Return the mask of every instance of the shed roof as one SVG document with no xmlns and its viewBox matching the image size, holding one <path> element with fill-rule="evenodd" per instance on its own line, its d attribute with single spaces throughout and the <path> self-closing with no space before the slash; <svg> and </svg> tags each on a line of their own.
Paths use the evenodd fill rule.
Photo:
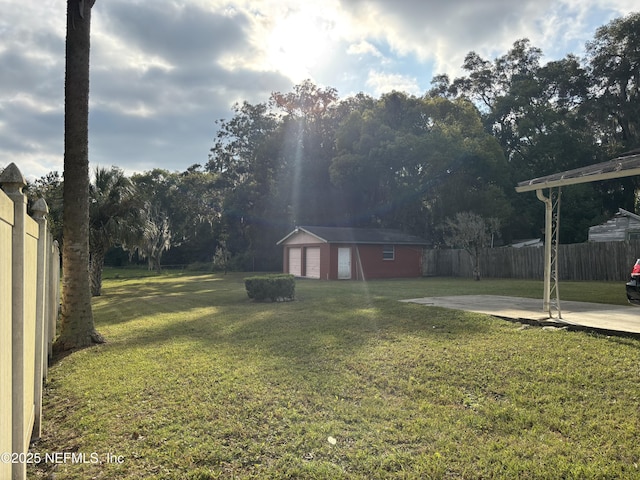
<svg viewBox="0 0 640 480">
<path fill-rule="evenodd" d="M 619 210 L 616 215 L 617 216 L 626 216 L 630 218 L 637 220 L 635 221 L 640 221 L 640 216 L 621 208 L 619 208 Z"/>
<path fill-rule="evenodd" d="M 388 244 L 423 245 L 427 245 L 426 241 L 420 237 L 408 234 L 398 230 L 388 229 L 338 227 L 308 226 L 299 226 L 276 244 L 280 245 L 292 236 L 301 231 L 316 237 L 320 241 L 324 243 L 379 244 Z"/>
<path fill-rule="evenodd" d="M 633 213 L 621 208 L 619 208 L 617 213 L 611 218 L 600 224 L 593 226 L 589 227 L 589 231 L 594 228 L 610 226 L 617 219 L 621 217 L 627 217 L 636 221 L 640 223 L 640 215 Z"/>
</svg>

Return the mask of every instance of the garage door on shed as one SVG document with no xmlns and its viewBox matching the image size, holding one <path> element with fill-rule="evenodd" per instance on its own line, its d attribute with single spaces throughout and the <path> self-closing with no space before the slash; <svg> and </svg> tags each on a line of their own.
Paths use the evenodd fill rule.
<svg viewBox="0 0 640 480">
<path fill-rule="evenodd" d="M 302 249 L 299 247 L 290 247 L 288 253 L 288 267 L 288 273 L 298 277 L 302 277 Z"/>
<path fill-rule="evenodd" d="M 305 265 L 306 269 L 305 276 L 308 278 L 320 279 L 320 247 L 307 247 L 306 250 L 305 261 Z"/>
</svg>

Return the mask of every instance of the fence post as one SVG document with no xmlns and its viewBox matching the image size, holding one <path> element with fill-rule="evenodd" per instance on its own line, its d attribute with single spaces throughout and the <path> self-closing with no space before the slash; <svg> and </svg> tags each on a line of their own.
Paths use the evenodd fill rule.
<svg viewBox="0 0 640 480">
<path fill-rule="evenodd" d="M 48 256 L 50 249 L 48 248 L 49 240 L 46 215 L 49 211 L 45 199 L 41 198 L 32 205 L 33 217 L 38 224 L 37 263 L 36 306 L 35 347 L 34 392 L 34 422 L 31 439 L 40 439 L 41 433 L 42 401 L 44 373 L 46 369 L 47 358 L 45 336 L 47 322 L 45 312 L 47 288 L 46 282 L 48 274 Z"/>
<path fill-rule="evenodd" d="M 53 343 L 56 332 L 57 321 L 59 313 L 60 297 L 60 253 L 58 243 L 55 239 L 50 245 L 49 271 L 47 313 L 47 343 L 48 357 L 52 359 L 53 351 Z M 48 372 L 45 369 L 45 380 Z"/>
<path fill-rule="evenodd" d="M 12 236 L 14 220 L 14 205 L 10 198 L 0 191 L 0 324 L 0 453 L 12 451 L 12 358 Z M 11 478 L 12 472 L 11 464 L 0 462 L 0 478 Z M 3 179 L 0 175 L 0 183 Z"/>
<path fill-rule="evenodd" d="M 25 438 L 25 424 L 29 421 L 25 417 L 25 366 L 25 331 L 24 327 L 25 315 L 25 269 L 26 203 L 26 198 L 22 190 L 27 183 L 16 165 L 12 163 L 5 169 L 0 177 L 0 181 L 7 196 L 14 202 L 14 226 L 12 238 L 12 452 L 18 454 L 26 452 L 29 440 Z M 26 463 L 19 462 L 12 465 L 12 480 L 22 480 L 26 478 Z"/>
</svg>

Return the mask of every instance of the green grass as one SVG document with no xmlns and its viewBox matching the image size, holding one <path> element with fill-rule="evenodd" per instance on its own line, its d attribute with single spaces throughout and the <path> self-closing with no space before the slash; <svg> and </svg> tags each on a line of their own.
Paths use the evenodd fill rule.
<svg viewBox="0 0 640 480">
<path fill-rule="evenodd" d="M 323 479 L 640 478 L 639 343 L 636 339 L 530 328 L 484 315 L 402 303 L 397 299 L 465 293 L 541 297 L 542 282 L 501 280 L 426 279 L 355 282 L 297 281 L 295 302 L 258 304 L 248 301 L 241 276 L 175 274 L 132 278 L 112 272 L 105 276 L 104 295 L 95 300 L 94 313 L 98 329 L 109 343 L 65 357 L 51 369 L 45 400 L 43 440 L 32 450 L 45 453 L 59 451 L 122 455 L 123 464 L 58 464 L 55 479 L 202 479 L 229 478 Z M 564 283 L 561 290 L 565 300 L 587 300 L 625 304 L 623 283 Z M 29 470 L 35 478 L 49 475 L 52 464 Z"/>
</svg>

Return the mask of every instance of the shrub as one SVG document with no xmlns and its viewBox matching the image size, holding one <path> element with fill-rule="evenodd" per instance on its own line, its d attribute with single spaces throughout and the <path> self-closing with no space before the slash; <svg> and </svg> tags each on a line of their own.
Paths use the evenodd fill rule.
<svg viewBox="0 0 640 480">
<path fill-rule="evenodd" d="M 249 298 L 258 301 L 263 301 L 267 300 L 276 301 L 284 301 L 293 300 L 295 296 L 295 283 L 294 276 L 289 274 L 276 274 L 274 275 L 264 275 L 245 278 L 245 287 Z"/>
</svg>

